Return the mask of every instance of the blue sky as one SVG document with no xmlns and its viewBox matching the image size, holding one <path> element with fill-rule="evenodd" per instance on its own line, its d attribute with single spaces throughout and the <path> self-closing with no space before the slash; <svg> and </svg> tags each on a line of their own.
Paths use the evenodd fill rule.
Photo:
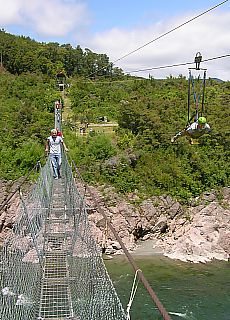
<svg viewBox="0 0 230 320">
<path fill-rule="evenodd" d="M 46 42 L 70 43 L 74 47 L 79 45 L 83 48 L 88 48 L 95 52 L 107 54 L 112 62 L 201 13 L 222 2 L 217 0 L 157 0 L 62 0 L 0 0 L 0 27 L 13 34 L 28 36 L 37 41 Z M 217 8 L 168 35 L 119 61 L 115 65 L 122 68 L 126 72 L 154 67 L 193 61 L 196 52 L 200 51 L 204 59 L 230 54 L 230 0 Z M 230 80 L 230 57 L 209 62 L 204 67 L 208 68 L 208 76 L 221 78 L 225 80 Z M 187 66 L 166 69 L 140 72 L 134 74 L 147 77 L 149 73 L 156 78 L 161 78 L 171 75 L 176 76 L 180 74 L 187 75 Z"/>
</svg>

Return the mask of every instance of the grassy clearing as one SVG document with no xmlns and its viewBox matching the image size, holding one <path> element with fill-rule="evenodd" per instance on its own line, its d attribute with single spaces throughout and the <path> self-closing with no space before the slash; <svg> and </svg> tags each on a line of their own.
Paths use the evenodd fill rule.
<svg viewBox="0 0 230 320">
<path fill-rule="evenodd" d="M 115 134 L 115 131 L 119 124 L 115 123 L 98 124 L 90 123 L 86 128 L 85 125 L 81 125 L 79 122 L 77 125 L 76 135 L 87 135 L 91 133 L 101 134 L 100 133 L 111 135 Z M 84 128 L 85 130 L 83 133 L 80 128 Z"/>
</svg>

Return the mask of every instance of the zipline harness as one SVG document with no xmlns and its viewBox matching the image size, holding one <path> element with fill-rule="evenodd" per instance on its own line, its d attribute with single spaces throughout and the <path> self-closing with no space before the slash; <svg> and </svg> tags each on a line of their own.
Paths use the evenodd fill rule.
<svg viewBox="0 0 230 320">
<path fill-rule="evenodd" d="M 200 63 L 202 59 L 201 53 L 199 52 L 198 52 L 195 57 L 194 63 L 195 62 L 197 67 L 193 68 L 189 68 L 189 72 L 188 91 L 188 112 L 187 125 L 190 125 L 195 119 L 195 121 L 201 116 L 203 116 L 204 112 L 204 100 L 205 96 L 206 74 L 206 70 L 208 69 L 204 69 L 200 68 Z M 196 78 L 194 78 L 191 71 L 193 69 L 198 70 L 202 70 L 203 72 L 203 76 L 202 79 L 200 75 Z M 195 106 L 195 111 L 191 110 L 191 93 L 192 93 Z M 200 104 L 200 100 L 201 102 L 201 107 Z"/>
</svg>

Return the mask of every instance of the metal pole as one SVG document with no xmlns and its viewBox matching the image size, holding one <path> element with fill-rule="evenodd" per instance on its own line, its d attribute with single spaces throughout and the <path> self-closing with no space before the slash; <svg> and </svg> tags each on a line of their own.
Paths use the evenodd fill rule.
<svg viewBox="0 0 230 320">
<path fill-rule="evenodd" d="M 188 124 L 190 124 L 190 93 L 191 79 L 191 70 L 189 70 L 189 74 L 188 85 L 188 99 L 187 97 L 188 101 L 187 99 L 188 109 Z"/>
<path fill-rule="evenodd" d="M 204 106 L 205 92 L 206 77 L 206 70 L 204 71 L 203 82 L 203 87 L 202 98 L 202 102 L 201 117 L 204 113 Z"/>
</svg>

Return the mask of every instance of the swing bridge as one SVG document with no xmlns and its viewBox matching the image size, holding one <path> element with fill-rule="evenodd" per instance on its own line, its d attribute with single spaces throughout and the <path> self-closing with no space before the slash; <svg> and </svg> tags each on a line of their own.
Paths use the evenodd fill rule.
<svg viewBox="0 0 230 320">
<path fill-rule="evenodd" d="M 91 233 L 88 218 L 88 208 L 82 195 L 77 187 L 67 155 L 63 152 L 62 161 L 62 178 L 58 180 L 53 179 L 52 170 L 49 160 L 42 168 L 40 164 L 40 174 L 30 194 L 24 197 L 20 187 L 16 188 L 20 196 L 20 213 L 0 252 L 0 320 L 6 320 L 114 320 L 121 320 L 130 319 L 129 312 L 124 310 L 107 271 L 103 259 L 101 249 L 96 243 Z M 115 234 L 130 262 L 136 271 L 136 275 L 143 283 L 156 305 L 163 318 L 167 320 L 171 318 L 148 283 L 143 274 L 138 268 L 119 237 Z M 108 221 L 109 228 L 115 231 Z M 6 205 L 3 204 L 0 209 Z"/>
<path fill-rule="evenodd" d="M 82 194 L 77 186 L 73 173 L 73 167 L 77 171 L 74 163 L 70 163 L 65 153 L 62 153 L 62 179 L 53 180 L 52 169 L 49 159 L 42 168 L 39 161 L 40 174 L 32 190 L 25 198 L 19 185 L 16 189 L 0 207 L 0 211 L 4 209 L 16 192 L 19 192 L 20 200 L 19 214 L 0 251 L 0 320 L 126 320 L 130 320 L 131 296 L 126 311 L 123 307 L 104 264 L 101 248 L 97 244 L 91 232 L 88 217 L 89 209 Z M 204 113 L 204 100 L 206 69 L 201 69 L 200 64 L 202 57 L 198 54 L 195 59 L 196 67 L 189 69 L 205 70 L 201 85 L 199 76 L 197 93 L 195 81 L 190 70 L 189 75 L 188 102 L 188 124 L 191 120 L 191 115 L 196 118 Z M 95 202 L 98 211 L 103 217 L 111 231 L 123 250 L 135 273 L 135 279 L 138 278 L 142 283 L 155 304 L 163 320 L 171 320 L 170 316 L 136 264 L 100 206 Z M 55 110 L 55 128 L 61 129 L 61 110 Z M 190 109 L 191 101 L 190 95 L 194 96 L 195 114 Z M 65 88 L 62 83 L 60 91 Z M 89 191 L 89 187 L 83 186 Z M 201 99 L 201 109 L 199 106 Z"/>
<path fill-rule="evenodd" d="M 61 178 L 56 181 L 53 177 L 53 171 L 49 159 L 42 168 L 40 162 L 29 172 L 22 182 L 0 207 L 0 212 L 7 205 L 16 192 L 19 192 L 20 200 L 20 206 L 17 220 L 7 237 L 0 252 L 0 320 L 130 320 L 130 311 L 135 292 L 134 285 L 131 291 L 129 303 L 125 311 L 123 307 L 107 271 L 104 262 L 101 249 L 93 237 L 90 227 L 88 217 L 89 208 L 86 203 L 84 193 L 88 191 L 95 204 L 96 209 L 102 216 L 106 224 L 120 245 L 135 273 L 135 278 L 140 280 L 150 296 L 163 319 L 170 320 L 170 316 L 138 267 L 104 212 L 92 194 L 89 187 L 83 183 L 84 194 L 75 181 L 74 172 L 82 182 L 81 176 L 73 160 L 62 150 L 62 159 Z M 31 192 L 25 197 L 21 191 L 21 187 L 33 170 L 39 166 L 40 172 L 39 176 Z M 55 127 L 61 131 L 61 108 L 54 108 Z"/>
</svg>

